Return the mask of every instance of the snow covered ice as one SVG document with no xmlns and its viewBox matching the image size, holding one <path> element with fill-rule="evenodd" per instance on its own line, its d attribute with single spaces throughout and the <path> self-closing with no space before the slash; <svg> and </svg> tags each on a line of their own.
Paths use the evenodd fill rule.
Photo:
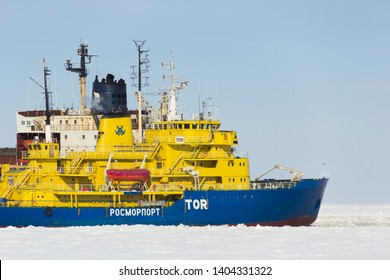
<svg viewBox="0 0 390 280">
<path fill-rule="evenodd" d="M 316 221 L 311 227 L 284 227 L 208 226 L 204 227 L 170 226 L 109 226 L 87 227 L 51 228 L 36 227 L 18 228 L 10 227 L 0 229 L 0 260 L 28 260 L 32 259 L 55 260 L 105 260 L 129 259 L 146 260 L 158 259 L 171 260 L 211 259 L 232 260 L 253 260 L 257 259 L 280 260 L 286 259 L 305 260 L 390 260 L 390 205 L 336 205 L 324 204 Z"/>
</svg>

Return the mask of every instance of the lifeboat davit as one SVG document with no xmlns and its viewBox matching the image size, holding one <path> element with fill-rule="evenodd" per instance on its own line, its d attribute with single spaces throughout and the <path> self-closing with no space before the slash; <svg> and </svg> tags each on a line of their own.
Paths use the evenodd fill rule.
<svg viewBox="0 0 390 280">
<path fill-rule="evenodd" d="M 110 169 L 105 171 L 110 181 L 131 181 L 144 182 L 148 181 L 150 175 L 150 171 L 146 169 Z"/>
</svg>

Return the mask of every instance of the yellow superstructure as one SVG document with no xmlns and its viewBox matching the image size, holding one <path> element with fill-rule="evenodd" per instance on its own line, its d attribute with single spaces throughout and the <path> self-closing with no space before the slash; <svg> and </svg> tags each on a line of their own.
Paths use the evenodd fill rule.
<svg viewBox="0 0 390 280">
<path fill-rule="evenodd" d="M 143 132 L 142 143 L 135 143 L 132 132 L 131 117 L 126 115 L 120 116 L 111 116 L 101 117 L 99 132 L 95 151 L 60 152 L 58 143 L 30 143 L 25 157 L 30 163 L 25 167 L 11 167 L 7 165 L 2 165 L 0 195 L 8 206 L 19 205 L 29 207 L 39 206 L 62 207 L 135 207 L 141 205 L 163 204 L 167 206 L 183 196 L 183 190 L 250 189 L 249 163 L 247 156 L 235 156 L 232 148 L 238 144 L 236 132 L 220 130 L 220 122 L 213 120 L 189 120 L 161 121 L 149 124 Z M 143 168 L 150 171 L 150 179 L 145 183 L 130 181 L 110 181 L 105 174 L 107 169 L 130 170 Z"/>
</svg>

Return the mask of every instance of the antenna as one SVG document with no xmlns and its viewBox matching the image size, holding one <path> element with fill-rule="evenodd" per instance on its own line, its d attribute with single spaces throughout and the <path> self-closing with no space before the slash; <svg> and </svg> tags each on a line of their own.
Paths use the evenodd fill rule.
<svg viewBox="0 0 390 280">
<path fill-rule="evenodd" d="M 89 55 L 88 52 L 88 45 L 84 43 L 80 43 L 80 47 L 77 51 L 77 55 L 80 56 L 80 63 L 79 67 L 75 67 L 73 63 L 71 63 L 71 60 L 66 60 L 65 67 L 67 71 L 75 72 L 79 74 L 80 84 L 80 109 L 85 111 L 86 107 L 86 78 L 88 74 L 88 69 L 87 71 L 86 65 L 91 63 L 91 58 L 94 56 L 98 56 L 96 55 Z"/>
<path fill-rule="evenodd" d="M 45 109 L 46 121 L 46 125 L 50 125 L 50 116 L 51 114 L 50 109 L 51 111 L 50 104 L 50 96 L 52 92 L 49 92 L 48 87 L 48 76 L 51 75 L 46 62 L 44 58 L 43 60 L 44 66 L 44 85 L 45 103 Z"/>
<path fill-rule="evenodd" d="M 179 77 L 175 75 L 174 71 L 175 69 L 173 61 L 173 56 L 171 51 L 171 53 L 169 63 L 167 64 L 162 63 L 162 67 L 164 68 L 164 66 L 168 66 L 170 73 L 169 77 L 168 77 L 164 75 L 163 74 L 163 79 L 166 80 L 169 78 L 170 86 L 168 100 L 168 111 L 167 118 L 169 121 L 172 120 L 177 120 L 178 118 L 177 94 L 178 94 L 180 90 L 184 89 L 188 86 L 189 82 L 188 81 L 184 82 L 180 82 L 179 81 Z M 179 82 L 179 84 L 175 83 Z"/>
<path fill-rule="evenodd" d="M 143 47 L 146 41 L 139 41 L 133 40 L 136 46 L 138 53 L 138 65 L 131 66 L 132 70 L 132 76 L 131 78 L 133 82 L 130 86 L 137 87 L 138 87 L 138 91 L 140 92 L 142 91 L 142 87 L 149 86 L 148 81 L 149 77 L 143 77 L 142 74 L 149 72 L 149 67 L 148 63 L 150 62 L 148 58 L 148 54 L 149 50 L 143 50 Z M 138 67 L 137 71 L 136 67 Z"/>
<path fill-rule="evenodd" d="M 136 66 L 130 66 L 133 70 L 131 79 L 133 80 L 132 87 L 138 87 L 138 91 L 136 93 L 137 98 L 138 102 L 138 143 L 142 143 L 143 139 L 143 135 L 142 106 L 142 100 L 143 100 L 141 91 L 143 86 L 147 86 L 149 85 L 147 81 L 149 77 L 142 77 L 142 74 L 147 73 L 149 68 L 148 62 L 149 64 L 148 54 L 149 50 L 144 50 L 142 49 L 146 41 L 137 41 L 133 40 L 136 46 L 138 53 L 138 72 L 136 72 Z M 144 82 L 142 82 L 142 78 L 144 78 Z M 138 81 L 135 80 L 138 79 Z"/>
<path fill-rule="evenodd" d="M 52 103 L 50 101 L 51 97 L 51 93 L 53 93 L 48 90 L 48 76 L 50 76 L 51 75 L 46 62 L 44 58 L 43 60 L 44 68 L 44 86 L 41 85 L 36 81 L 33 78 L 29 77 L 34 83 L 44 90 L 43 94 L 45 95 L 44 100 L 45 98 L 45 112 L 46 120 L 45 125 L 46 123 L 45 130 L 45 138 L 47 142 L 51 141 L 51 129 L 50 118 L 52 113 L 50 104 Z"/>
</svg>

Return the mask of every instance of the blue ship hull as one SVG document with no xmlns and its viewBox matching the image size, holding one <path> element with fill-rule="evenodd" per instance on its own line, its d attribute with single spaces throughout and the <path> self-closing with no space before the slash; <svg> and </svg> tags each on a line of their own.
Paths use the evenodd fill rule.
<svg viewBox="0 0 390 280">
<path fill-rule="evenodd" d="M 295 187 L 282 189 L 232 190 L 185 191 L 183 199 L 179 200 L 170 207 L 108 208 L 103 207 L 89 208 L 9 207 L 0 207 L 0 227 L 13 226 L 19 227 L 32 226 L 59 227 L 74 226 L 121 225 L 133 225 L 137 224 L 150 225 L 188 225 L 192 226 L 215 225 L 233 225 L 242 224 L 249 225 L 294 226 L 309 225 L 316 220 L 321 204 L 323 196 L 328 179 L 305 179 L 299 182 Z"/>
</svg>

